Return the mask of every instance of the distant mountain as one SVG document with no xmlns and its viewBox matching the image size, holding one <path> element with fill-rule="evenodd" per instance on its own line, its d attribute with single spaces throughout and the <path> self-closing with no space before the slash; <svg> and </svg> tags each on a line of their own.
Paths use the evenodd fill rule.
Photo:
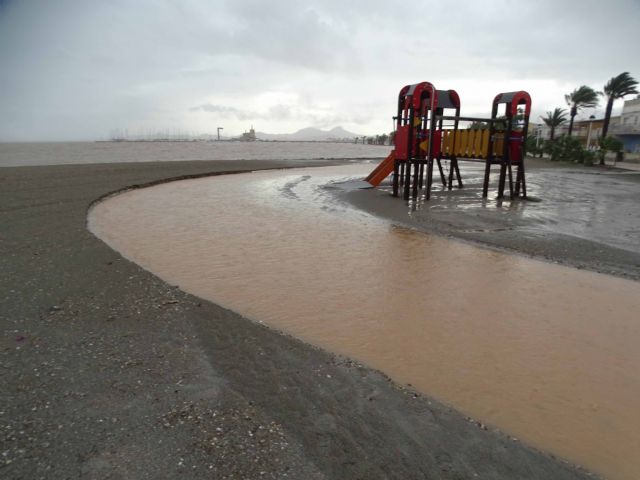
<svg viewBox="0 0 640 480">
<path fill-rule="evenodd" d="M 339 126 L 330 130 L 326 130 L 310 127 L 301 129 L 294 133 L 282 134 L 272 134 L 261 132 L 256 132 L 256 138 L 260 140 L 296 141 L 317 141 L 346 140 L 344 139 L 352 140 L 356 137 L 360 137 L 363 136 L 348 131 Z"/>
</svg>

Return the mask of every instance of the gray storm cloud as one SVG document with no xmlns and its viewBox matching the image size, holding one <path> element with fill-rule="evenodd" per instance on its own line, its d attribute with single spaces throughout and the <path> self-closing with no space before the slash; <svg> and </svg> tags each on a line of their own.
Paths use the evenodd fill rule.
<svg viewBox="0 0 640 480">
<path fill-rule="evenodd" d="M 246 0 L 224 1 L 97 1 L 63 0 L 52 2 L 5 0 L 0 3 L 0 105 L 0 140 L 98 139 L 114 128 L 176 128 L 207 132 L 224 120 L 226 132 L 241 132 L 252 122 L 264 122 L 274 134 L 308 126 L 350 126 L 362 132 L 378 133 L 389 130 L 395 95 L 402 85 L 428 79 L 442 88 L 458 88 L 465 113 L 483 113 L 496 92 L 520 87 L 532 93 L 536 115 L 563 103 L 563 94 L 584 83 L 600 90 L 607 79 L 625 70 L 640 76 L 640 64 L 635 50 L 640 38 L 640 2 L 632 0 L 606 2 L 584 1 L 460 1 L 454 9 L 449 2 L 336 1 L 272 1 Z"/>
</svg>

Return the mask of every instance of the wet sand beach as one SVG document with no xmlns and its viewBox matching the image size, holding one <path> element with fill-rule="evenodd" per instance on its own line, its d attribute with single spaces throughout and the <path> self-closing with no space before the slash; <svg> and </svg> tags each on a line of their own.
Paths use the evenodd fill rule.
<svg viewBox="0 0 640 480">
<path fill-rule="evenodd" d="M 358 359 L 494 427 L 498 427 L 542 449 L 586 465 L 613 478 L 636 478 L 640 465 L 632 459 L 640 447 L 640 417 L 636 414 L 640 385 L 630 373 L 640 368 L 640 331 L 635 314 L 640 307 L 640 283 L 566 267 L 418 232 L 363 213 L 335 199 L 334 193 L 352 188 L 351 179 L 362 178 L 372 167 L 366 164 L 312 169 L 297 169 L 173 182 L 119 195 L 95 206 L 89 214 L 89 229 L 126 257 L 182 289 L 326 349 Z M 558 223 L 571 214 L 575 230 L 581 211 L 593 206 L 608 217 L 592 228 L 582 225 L 583 235 L 616 244 L 631 250 L 639 246 L 624 239 L 635 223 L 625 215 L 632 202 L 623 202 L 620 193 L 634 189 L 619 177 L 608 181 L 618 193 L 614 207 L 608 207 L 606 195 L 593 205 L 583 193 L 578 205 L 553 199 L 554 194 L 576 199 L 575 184 L 597 195 L 598 188 L 590 178 L 573 181 L 573 171 L 533 169 L 530 184 L 544 182 L 546 199 L 496 208 L 489 199 L 483 208 L 471 189 L 457 198 L 462 208 L 510 218 L 512 239 L 525 238 L 529 229 L 562 228 Z M 447 205 L 447 219 L 457 224 L 455 205 Z M 430 217 L 429 203 L 411 215 Z M 379 203 L 405 203 L 387 196 Z M 514 228 L 527 226 L 527 232 Z"/>
<path fill-rule="evenodd" d="M 400 387 L 380 373 L 250 321 L 226 309 L 183 292 L 124 259 L 85 229 L 87 208 L 98 198 L 119 189 L 173 177 L 236 170 L 326 164 L 322 162 L 232 161 L 1 168 L 2 191 L 0 195 L 2 258 L 2 377 L 6 387 L 2 399 L 2 470 L 3 478 L 391 478 L 592 478 L 585 472 L 531 448 L 410 389 Z"/>
</svg>

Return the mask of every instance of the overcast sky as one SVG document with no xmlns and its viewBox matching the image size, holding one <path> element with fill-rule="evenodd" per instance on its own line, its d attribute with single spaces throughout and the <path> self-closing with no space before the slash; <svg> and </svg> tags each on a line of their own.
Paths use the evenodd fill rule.
<svg viewBox="0 0 640 480">
<path fill-rule="evenodd" d="M 254 125 L 259 132 L 282 133 L 309 126 L 331 128 L 339 125 L 356 133 L 373 134 L 391 131 L 397 93 L 403 85 L 429 80 L 441 89 L 453 88 L 460 94 L 463 114 L 488 116 L 496 92 L 526 90 L 532 95 L 535 117 L 557 106 L 564 106 L 564 95 L 583 83 L 600 90 L 609 78 L 626 70 L 640 80 L 640 0 L 433 1 L 353 0 L 110 0 L 0 0 L 0 141 L 107 139 L 113 129 L 128 129 L 130 133 L 170 129 L 213 134 L 218 126 L 227 134 L 238 134 Z"/>
</svg>

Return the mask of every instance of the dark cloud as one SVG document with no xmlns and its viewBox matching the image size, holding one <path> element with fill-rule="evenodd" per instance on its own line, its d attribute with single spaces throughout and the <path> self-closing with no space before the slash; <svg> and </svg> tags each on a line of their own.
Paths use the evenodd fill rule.
<svg viewBox="0 0 640 480">
<path fill-rule="evenodd" d="M 261 0 L 187 0 L 180 2 L 153 0 L 96 2 L 76 0 L 0 2 L 0 101 L 4 113 L 0 118 L 0 140 L 95 139 L 115 128 L 179 128 L 208 132 L 219 118 L 225 120 L 225 132 L 242 132 L 249 122 L 264 122 L 275 133 L 312 125 L 331 127 L 338 123 L 371 132 L 388 131 L 398 89 L 405 84 L 428 79 L 440 87 L 460 90 L 464 112 L 483 112 L 496 92 L 519 87 L 530 91 L 538 114 L 563 104 L 563 94 L 584 83 L 600 90 L 608 78 L 625 70 L 640 77 L 636 46 L 640 40 L 640 3 L 634 0 L 600 1 L 554 1 L 466 0 L 456 3 L 416 0 L 409 5 L 385 0 L 322 0 L 265 2 Z"/>
</svg>

